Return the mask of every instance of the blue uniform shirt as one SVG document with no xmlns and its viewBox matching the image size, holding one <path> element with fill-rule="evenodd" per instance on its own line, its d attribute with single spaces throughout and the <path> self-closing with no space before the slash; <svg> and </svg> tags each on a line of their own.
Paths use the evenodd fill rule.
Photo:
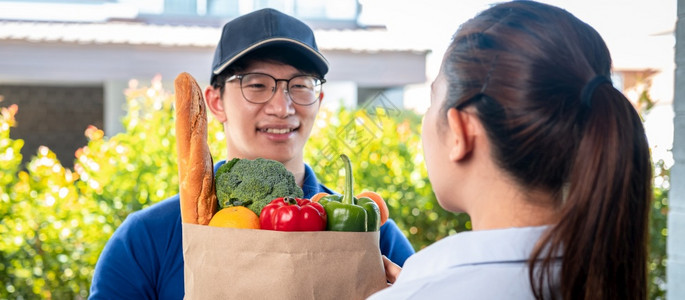
<svg viewBox="0 0 685 300">
<path fill-rule="evenodd" d="M 90 292 L 90 299 L 184 299 L 184 266 L 182 252 L 182 232 L 179 196 L 176 195 L 147 208 L 130 214 L 114 233 L 104 248 L 96 265 Z M 400 265 L 415 251 L 394 222 L 389 219 L 380 229 L 380 247 L 381 253 Z M 318 181 L 312 169 L 306 164 L 303 188 L 305 198 L 309 198 L 319 192 L 334 193 Z M 215 165 L 215 170 L 225 162 L 221 161 Z"/>
</svg>

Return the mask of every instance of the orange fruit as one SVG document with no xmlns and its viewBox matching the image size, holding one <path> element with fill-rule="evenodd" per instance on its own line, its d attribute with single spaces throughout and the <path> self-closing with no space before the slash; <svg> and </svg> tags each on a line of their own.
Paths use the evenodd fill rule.
<svg viewBox="0 0 685 300">
<path fill-rule="evenodd" d="M 389 216 L 389 210 L 386 203 L 382 197 L 377 193 L 372 191 L 364 191 L 362 192 L 356 196 L 358 198 L 365 197 L 369 198 L 374 201 L 378 205 L 380 213 L 380 225 L 383 225 L 387 220 Z"/>
<path fill-rule="evenodd" d="M 310 198 L 310 201 L 313 202 L 317 202 L 323 197 L 329 195 L 328 193 L 323 192 L 319 192 Z"/>
<path fill-rule="evenodd" d="M 251 229 L 260 229 L 259 217 L 251 210 L 243 206 L 234 206 L 230 207 L 227 207 L 220 210 L 213 216 L 208 225 L 218 227 L 240 228 Z"/>
</svg>

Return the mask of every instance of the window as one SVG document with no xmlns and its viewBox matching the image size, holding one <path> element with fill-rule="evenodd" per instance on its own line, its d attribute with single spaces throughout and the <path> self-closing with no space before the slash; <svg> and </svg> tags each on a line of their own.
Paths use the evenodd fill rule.
<svg viewBox="0 0 685 300">
<path fill-rule="evenodd" d="M 332 0 L 328 1 L 312 0 L 295 0 L 294 7 L 294 15 L 306 19 L 320 19 L 343 20 L 355 20 L 357 16 L 357 1 L 353 0 Z"/>
<path fill-rule="evenodd" d="M 206 11 L 208 15 L 219 16 L 235 16 L 240 15 L 239 4 L 239 0 L 207 0 L 206 7 Z"/>
<path fill-rule="evenodd" d="M 212 16 L 224 18 L 232 18 L 256 10 L 264 8 L 272 8 L 305 20 L 322 21 L 356 21 L 358 14 L 358 0 L 329 0 L 325 1 L 317 0 L 140 0 L 136 4 L 143 13 L 177 16 Z M 127 2 L 136 2 L 133 0 L 119 0 Z"/>
<path fill-rule="evenodd" d="M 254 0 L 254 10 L 265 8 L 273 8 L 285 13 L 289 14 L 293 14 L 293 0 Z"/>
<path fill-rule="evenodd" d="M 164 14 L 181 15 L 197 15 L 197 4 L 196 0 L 164 0 Z"/>
</svg>

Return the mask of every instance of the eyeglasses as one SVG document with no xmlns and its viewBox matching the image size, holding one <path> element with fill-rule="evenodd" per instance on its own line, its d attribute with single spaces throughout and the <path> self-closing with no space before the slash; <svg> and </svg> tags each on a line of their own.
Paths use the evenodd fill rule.
<svg viewBox="0 0 685 300">
<path fill-rule="evenodd" d="M 225 80 L 228 82 L 239 80 L 242 94 L 245 100 L 251 103 L 260 104 L 268 102 L 276 93 L 278 82 L 282 81 L 286 82 L 286 92 L 294 103 L 305 106 L 315 103 L 320 97 L 323 84 L 326 80 L 308 75 L 301 75 L 295 76 L 289 79 L 277 79 L 267 74 L 259 73 L 249 73 L 240 75 L 234 75 Z"/>
</svg>

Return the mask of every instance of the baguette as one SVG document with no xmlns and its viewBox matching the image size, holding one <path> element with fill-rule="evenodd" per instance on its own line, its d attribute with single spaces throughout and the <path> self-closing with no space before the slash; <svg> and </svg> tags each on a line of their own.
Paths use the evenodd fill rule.
<svg viewBox="0 0 685 300">
<path fill-rule="evenodd" d="M 218 203 L 215 192 L 213 166 L 213 162 L 207 141 L 207 112 L 202 91 L 194 78 L 189 74 L 184 72 L 178 75 L 174 82 L 175 90 L 176 131 L 178 160 L 181 218 L 183 223 L 187 223 L 207 225 L 217 210 Z"/>
</svg>

